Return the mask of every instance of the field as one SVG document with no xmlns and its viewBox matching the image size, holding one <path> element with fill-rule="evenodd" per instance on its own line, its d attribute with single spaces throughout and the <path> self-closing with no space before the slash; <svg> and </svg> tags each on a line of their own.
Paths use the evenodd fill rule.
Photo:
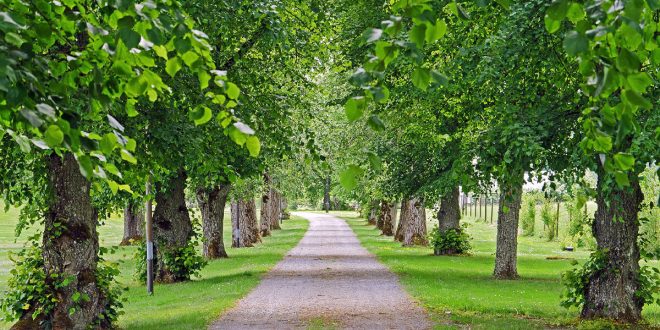
<svg viewBox="0 0 660 330">
<path fill-rule="evenodd" d="M 580 249 L 574 252 L 561 251 L 559 240 L 550 242 L 536 235 L 532 237 L 518 237 L 518 269 L 521 279 L 514 281 L 495 280 L 491 277 L 494 261 L 496 225 L 480 221 L 468 215 L 461 220 L 469 224 L 467 231 L 471 235 L 473 249 L 470 256 L 434 257 L 430 248 L 423 247 L 403 248 L 390 237 L 379 236 L 379 231 L 352 212 L 338 212 L 351 226 L 364 246 L 399 276 L 407 291 L 425 306 L 431 313 L 439 328 L 458 328 L 468 323 L 471 329 L 527 329 L 557 327 L 604 328 L 605 324 L 577 323 L 578 310 L 564 308 L 559 305 L 561 292 L 560 273 L 571 268 L 571 260 L 583 261 L 590 252 Z M 653 328 L 660 326 L 660 306 L 646 306 L 643 315 Z M 560 237 L 563 233 L 561 229 L 566 227 L 567 218 L 560 218 Z M 427 210 L 429 230 L 436 221 L 430 218 L 431 211 Z M 537 218 L 537 228 L 544 228 Z"/>
<path fill-rule="evenodd" d="M 260 277 L 279 261 L 289 249 L 295 246 L 307 229 L 307 221 L 293 216 L 292 219 L 284 221 L 283 230 L 275 231 L 272 237 L 263 238 L 263 243 L 253 248 L 226 249 L 231 258 L 212 261 L 202 271 L 201 277 L 189 282 L 169 285 L 155 285 L 153 296 L 148 296 L 144 286 L 136 281 L 133 277 L 135 265 L 132 261 L 135 247 L 120 247 L 116 253 L 106 258 L 112 261 L 119 261 L 121 273 L 118 281 L 128 289 L 125 293 L 124 314 L 119 318 L 118 327 L 126 329 L 203 329 L 223 311 L 230 307 L 259 283 Z M 18 241 L 14 242 L 14 229 L 18 213 L 16 209 L 10 209 L 8 213 L 0 212 L 0 293 L 6 288 L 7 280 L 12 265 L 8 258 L 8 253 L 21 247 L 24 239 L 30 232 L 23 235 Z M 115 246 L 121 241 L 123 230 L 123 220 L 116 216 L 98 228 L 102 246 Z M 228 248 L 231 244 L 231 230 L 229 221 L 225 221 L 225 243 Z M 0 329 L 9 329 L 10 323 L 0 321 Z"/>
</svg>

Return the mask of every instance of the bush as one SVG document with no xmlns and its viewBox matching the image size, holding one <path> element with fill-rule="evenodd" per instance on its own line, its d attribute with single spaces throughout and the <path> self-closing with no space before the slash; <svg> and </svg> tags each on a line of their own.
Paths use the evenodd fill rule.
<svg viewBox="0 0 660 330">
<path fill-rule="evenodd" d="M 557 226 L 557 221 L 556 217 L 552 213 L 552 207 L 551 203 L 547 200 L 545 200 L 541 210 L 541 219 L 545 226 L 545 235 L 548 241 L 552 241 L 555 238 Z"/>
<path fill-rule="evenodd" d="M 207 265 L 207 261 L 198 253 L 197 249 L 198 241 L 195 235 L 189 240 L 187 245 L 183 247 L 175 249 L 170 249 L 162 253 L 164 259 L 164 263 L 168 270 L 173 274 L 175 278 L 189 280 L 192 276 L 200 277 L 200 271 Z M 146 242 L 141 242 L 135 254 L 136 262 L 136 278 L 142 282 L 146 282 Z M 157 264 L 157 254 L 154 252 L 154 264 Z"/>
<path fill-rule="evenodd" d="M 436 225 L 429 235 L 429 239 L 430 243 L 433 248 L 436 255 L 461 254 L 467 253 L 471 249 L 470 240 L 470 236 L 466 233 L 465 229 L 467 225 L 463 224 L 461 228 L 455 229 L 449 229 L 445 231 L 441 231 Z"/>
<path fill-rule="evenodd" d="M 576 200 L 566 203 L 570 217 L 570 221 L 568 226 L 567 233 L 565 240 L 566 245 L 572 244 L 575 248 L 586 248 L 592 250 L 596 249 L 596 241 L 591 232 L 592 220 L 585 213 L 583 208 L 578 208 L 578 203 Z"/>
</svg>

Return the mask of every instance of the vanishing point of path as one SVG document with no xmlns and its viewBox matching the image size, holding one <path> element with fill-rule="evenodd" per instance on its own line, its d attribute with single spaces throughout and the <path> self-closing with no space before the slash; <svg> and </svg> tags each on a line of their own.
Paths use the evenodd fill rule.
<svg viewBox="0 0 660 330">
<path fill-rule="evenodd" d="M 401 287 L 396 276 L 376 260 L 374 256 L 361 246 L 357 238 L 345 221 L 331 215 L 311 213 L 295 213 L 311 221 L 309 229 L 296 247 L 266 275 L 255 289 L 212 325 L 209 329 L 275 329 L 306 328 L 310 325 L 352 329 L 429 329 L 431 324 L 424 310 L 415 303 Z"/>
</svg>

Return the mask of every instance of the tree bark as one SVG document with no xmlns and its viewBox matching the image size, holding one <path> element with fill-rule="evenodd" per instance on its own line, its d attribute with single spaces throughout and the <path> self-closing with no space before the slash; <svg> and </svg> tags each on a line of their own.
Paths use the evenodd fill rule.
<svg viewBox="0 0 660 330">
<path fill-rule="evenodd" d="M 598 194 L 596 200 L 598 206 L 594 216 L 592 228 L 599 250 L 606 251 L 606 259 L 604 269 L 594 272 L 590 277 L 585 292 L 585 301 L 581 314 L 581 318 L 606 318 L 619 321 L 635 323 L 641 320 L 641 312 L 645 302 L 635 295 L 640 288 L 639 275 L 640 269 L 639 265 L 640 251 L 637 242 L 639 230 L 638 214 L 644 197 L 636 176 L 630 174 L 630 187 L 623 189 L 615 187 L 607 193 L 608 188 L 604 181 L 606 176 L 601 167 L 598 176 Z"/>
<path fill-rule="evenodd" d="M 377 200 L 372 200 L 369 204 L 369 212 L 367 218 L 367 223 L 370 225 L 376 225 L 379 229 L 382 228 L 382 222 L 381 222 L 379 227 L 379 224 L 378 218 L 379 218 L 378 210 L 379 206 L 379 201 Z"/>
<path fill-rule="evenodd" d="M 157 190 L 155 198 L 156 205 L 153 216 L 155 253 L 155 278 L 156 282 L 171 283 L 190 279 L 185 276 L 181 276 L 176 274 L 165 265 L 164 258 L 165 254 L 175 252 L 180 249 L 186 247 L 193 233 L 192 223 L 191 222 L 185 200 L 185 188 L 187 176 L 183 169 L 179 169 L 176 175 L 168 179 L 166 183 L 156 183 Z"/>
<path fill-rule="evenodd" d="M 256 205 L 253 199 L 245 200 L 232 201 L 231 206 L 232 230 L 232 247 L 240 248 L 245 247 L 252 247 L 256 243 L 261 241 L 256 213 Z"/>
<path fill-rule="evenodd" d="M 523 184 L 521 179 L 520 183 L 513 185 L 500 182 L 499 184 L 501 191 L 498 210 L 496 256 L 494 273 L 494 277 L 498 279 L 514 279 L 518 278 L 517 269 L 517 237 L 518 231 L 519 213 L 521 205 L 522 189 Z"/>
<path fill-rule="evenodd" d="M 427 245 L 428 243 L 427 239 L 426 216 L 423 202 L 418 196 L 402 201 L 400 222 L 395 237 L 397 241 L 402 242 L 402 246 L 423 245 Z"/>
<path fill-rule="evenodd" d="M 268 173 L 264 173 L 263 178 L 264 178 L 264 182 L 267 188 L 264 194 L 263 193 L 260 214 L 260 232 L 262 237 L 270 236 L 273 229 L 279 229 L 279 218 L 277 215 L 277 209 L 278 199 L 276 195 L 276 191 L 272 188 L 272 179 Z"/>
<path fill-rule="evenodd" d="M 381 234 L 385 236 L 394 236 L 394 230 L 396 219 L 396 202 L 390 202 L 383 200 L 381 204 L 381 208 L 378 223 L 382 222 L 381 230 Z"/>
<path fill-rule="evenodd" d="M 271 221 L 271 230 L 281 230 L 280 222 L 280 218 L 282 210 L 281 206 L 281 202 L 282 196 L 278 191 L 271 187 L 273 197 L 272 208 L 272 214 L 270 219 Z"/>
<path fill-rule="evenodd" d="M 209 259 L 228 258 L 223 241 L 224 210 L 230 188 L 230 184 L 224 184 L 216 186 L 211 189 L 205 188 L 198 188 L 196 192 L 197 201 L 201 212 L 204 241 L 203 242 L 203 256 Z"/>
<path fill-rule="evenodd" d="M 57 301 L 52 313 L 51 326 L 55 329 L 83 329 L 96 326 L 96 322 L 101 322 L 98 326 L 106 328 L 112 326 L 100 317 L 107 301 L 99 289 L 96 276 L 99 249 L 98 236 L 96 228 L 98 214 L 92 205 L 90 195 L 90 183 L 81 173 L 77 162 L 72 154 L 68 153 L 62 158 L 53 153 L 48 158 L 48 189 L 49 195 L 48 208 L 45 218 L 45 229 L 43 235 L 43 247 L 44 269 L 48 280 L 46 284 L 56 292 Z M 17 329 L 40 329 L 42 318 L 32 319 L 32 313 L 28 311 L 12 328 Z M 72 297 L 75 293 L 87 295 L 89 302 L 75 303 Z M 67 286 L 57 288 L 56 283 L 65 278 L 73 279 Z M 75 308 L 75 313 L 69 314 L 70 308 Z M 57 274 L 58 278 L 50 277 Z"/>
<path fill-rule="evenodd" d="M 120 245 L 131 245 L 135 242 L 139 242 L 143 239 L 144 231 L 144 210 L 142 206 L 136 203 L 129 202 L 124 211 L 124 233 L 123 238 Z"/>
<path fill-rule="evenodd" d="M 439 223 L 438 225 L 441 232 L 445 232 L 450 229 L 457 230 L 461 230 L 460 225 L 461 211 L 460 209 L 459 198 L 460 192 L 458 187 L 454 187 L 450 193 L 441 198 L 440 208 L 437 216 Z M 455 254 L 459 252 L 452 249 L 448 249 L 439 251 L 441 255 L 448 255 Z"/>
</svg>

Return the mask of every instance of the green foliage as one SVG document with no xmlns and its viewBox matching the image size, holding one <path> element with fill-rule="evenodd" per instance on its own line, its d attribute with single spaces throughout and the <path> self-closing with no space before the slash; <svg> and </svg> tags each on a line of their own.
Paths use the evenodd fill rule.
<svg viewBox="0 0 660 330">
<path fill-rule="evenodd" d="M 186 246 L 178 248 L 171 248 L 164 251 L 158 251 L 153 257 L 162 256 L 166 268 L 172 273 L 174 278 L 187 280 L 193 277 L 201 277 L 201 271 L 209 262 L 199 254 L 197 248 L 199 243 L 195 235 L 193 238 L 189 240 Z M 136 268 L 135 277 L 142 282 L 146 282 L 146 243 L 141 242 L 137 249 L 134 257 L 136 261 Z M 153 263 L 157 263 L 156 258 Z"/>
<path fill-rule="evenodd" d="M 570 222 L 567 230 L 566 239 L 569 240 L 571 245 L 578 248 L 596 249 L 596 242 L 592 232 L 592 220 L 586 213 L 586 204 L 580 208 L 580 202 L 577 198 L 566 203 L 571 221 Z"/>
<path fill-rule="evenodd" d="M 608 251 L 605 249 L 600 249 L 593 252 L 585 263 L 581 267 L 577 267 L 571 270 L 562 273 L 562 283 L 565 288 L 564 292 L 562 294 L 561 306 L 568 308 L 573 306 L 576 307 L 581 307 L 585 302 L 585 294 L 590 278 L 596 273 L 602 271 L 615 271 L 605 269 L 607 262 L 607 255 Z M 577 266 L 577 261 L 573 263 Z"/>
<path fill-rule="evenodd" d="M 51 314 L 58 300 L 57 295 L 53 288 L 46 284 L 47 278 L 44 268 L 44 263 L 40 246 L 33 241 L 33 244 L 15 254 L 10 254 L 10 259 L 14 264 L 14 268 L 10 271 L 11 277 L 7 284 L 8 289 L 4 292 L 4 296 L 0 302 L 0 307 L 6 319 L 11 320 L 17 320 L 27 313 L 30 313 L 33 320 L 39 317 L 45 318 Z M 57 283 L 58 279 L 50 278 Z M 66 283 L 59 282 L 61 285 Z"/>
<path fill-rule="evenodd" d="M 539 197 L 535 194 L 529 193 L 523 193 L 523 204 L 521 212 L 521 224 L 523 231 L 523 236 L 533 236 L 535 231 L 536 211 L 536 205 Z"/>
<path fill-rule="evenodd" d="M 552 204 L 549 200 L 545 199 L 542 206 L 541 211 L 541 219 L 545 226 L 545 235 L 547 240 L 550 241 L 554 240 L 556 234 L 557 224 L 558 226 L 557 220 L 552 209 Z"/>
<path fill-rule="evenodd" d="M 429 241 L 434 250 L 441 253 L 462 254 L 469 252 L 471 248 L 470 241 L 470 237 L 466 231 L 467 225 L 465 222 L 460 228 L 454 229 L 449 229 L 445 231 L 441 231 L 439 227 L 435 226 L 429 235 Z"/>
</svg>

